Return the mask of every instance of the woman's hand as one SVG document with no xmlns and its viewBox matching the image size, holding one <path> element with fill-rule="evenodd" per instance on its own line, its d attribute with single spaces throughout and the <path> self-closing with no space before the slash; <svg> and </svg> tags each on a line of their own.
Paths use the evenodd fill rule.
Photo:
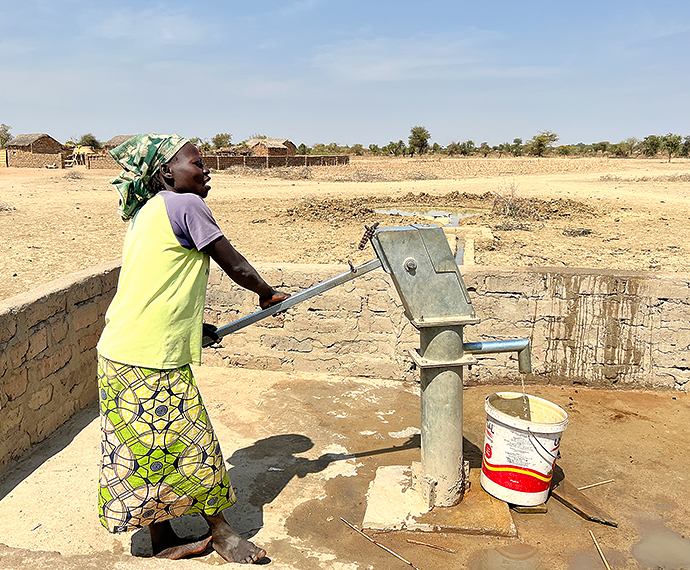
<svg viewBox="0 0 690 570">
<path fill-rule="evenodd" d="M 272 297 L 260 297 L 259 302 L 261 309 L 265 309 L 282 301 L 291 296 L 288 294 L 276 291 L 273 291 Z"/>
</svg>

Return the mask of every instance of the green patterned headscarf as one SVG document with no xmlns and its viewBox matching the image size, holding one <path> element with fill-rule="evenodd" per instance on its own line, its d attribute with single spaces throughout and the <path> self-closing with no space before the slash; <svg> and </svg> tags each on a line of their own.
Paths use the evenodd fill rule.
<svg viewBox="0 0 690 570">
<path fill-rule="evenodd" d="M 140 207 L 144 205 L 156 192 L 150 188 L 150 181 L 162 165 L 170 161 L 188 140 L 177 135 L 168 135 L 149 133 L 134 136 L 110 151 L 111 156 L 125 169 L 118 177 L 110 181 L 115 187 L 120 197 L 118 212 L 125 221 L 131 219 Z"/>
</svg>

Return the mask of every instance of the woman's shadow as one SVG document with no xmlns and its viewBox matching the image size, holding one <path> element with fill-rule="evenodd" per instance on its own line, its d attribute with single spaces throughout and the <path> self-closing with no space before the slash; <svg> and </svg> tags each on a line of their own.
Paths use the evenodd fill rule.
<svg viewBox="0 0 690 570">
<path fill-rule="evenodd" d="M 236 504 L 224 511 L 224 515 L 229 524 L 246 539 L 253 536 L 264 526 L 263 515 L 264 506 L 271 503 L 294 477 L 302 478 L 309 474 L 321 472 L 332 462 L 353 457 L 353 455 L 329 453 L 312 460 L 295 456 L 313 448 L 314 444 L 310 438 L 297 434 L 285 434 L 268 437 L 257 441 L 251 446 L 237 450 L 227 459 L 229 476 L 237 498 Z"/>
<path fill-rule="evenodd" d="M 229 477 L 238 502 L 223 511 L 225 519 L 242 537 L 251 538 L 264 526 L 263 507 L 272 502 L 295 476 L 299 478 L 325 470 L 332 462 L 412 449 L 420 446 L 419 435 L 412 436 L 401 445 L 346 454 L 338 453 L 326 453 L 313 460 L 295 456 L 313 449 L 314 444 L 309 437 L 298 434 L 282 434 L 255 441 L 252 445 L 235 451 L 227 460 Z M 196 539 L 208 532 L 208 525 L 200 515 L 178 517 L 170 522 L 179 536 Z M 150 540 L 146 531 L 142 528 L 132 536 L 132 554 L 139 556 L 150 556 Z"/>
</svg>

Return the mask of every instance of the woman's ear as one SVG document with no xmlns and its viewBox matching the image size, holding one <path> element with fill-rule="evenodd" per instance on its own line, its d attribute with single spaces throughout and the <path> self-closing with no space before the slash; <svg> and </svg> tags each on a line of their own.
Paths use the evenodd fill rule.
<svg viewBox="0 0 690 570">
<path fill-rule="evenodd" d="M 162 180 L 165 184 L 169 186 L 174 187 L 174 176 L 168 164 L 167 163 L 160 166 L 159 172 Z"/>
</svg>

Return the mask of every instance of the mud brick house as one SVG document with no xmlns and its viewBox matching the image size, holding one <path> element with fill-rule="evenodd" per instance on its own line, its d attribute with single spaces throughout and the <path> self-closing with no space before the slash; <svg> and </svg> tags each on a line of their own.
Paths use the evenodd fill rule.
<svg viewBox="0 0 690 570">
<path fill-rule="evenodd" d="M 126 141 L 135 135 L 116 135 L 104 143 L 103 144 L 104 151 L 89 155 L 86 158 L 86 164 L 88 169 L 110 169 L 115 170 L 121 168 L 111 156 L 108 152 Z"/>
<path fill-rule="evenodd" d="M 252 156 L 291 156 L 296 155 L 297 149 L 295 145 L 287 139 L 251 139 L 246 142 L 246 144 L 251 151 Z"/>
<path fill-rule="evenodd" d="M 64 153 L 62 144 L 47 134 L 42 133 L 40 134 L 21 134 L 16 136 L 6 144 L 7 164 L 10 167 L 51 168 L 64 168 Z"/>
<path fill-rule="evenodd" d="M 135 135 L 116 135 L 104 143 L 103 144 L 103 148 L 108 151 L 113 149 L 133 137 Z"/>
</svg>

